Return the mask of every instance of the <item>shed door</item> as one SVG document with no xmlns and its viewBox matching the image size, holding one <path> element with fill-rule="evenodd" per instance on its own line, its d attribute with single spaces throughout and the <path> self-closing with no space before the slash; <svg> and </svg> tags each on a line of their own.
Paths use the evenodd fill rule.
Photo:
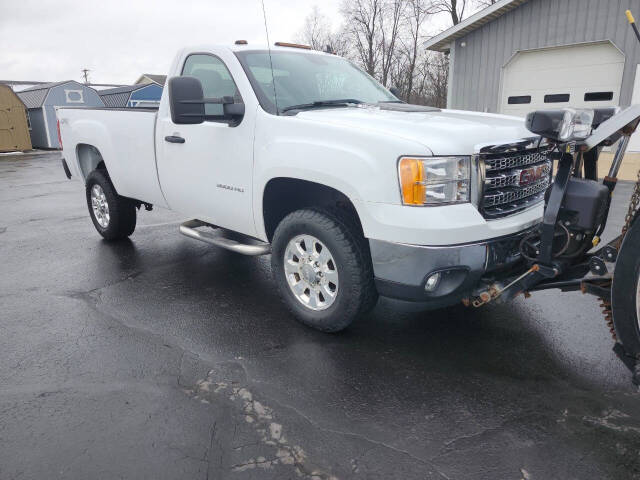
<svg viewBox="0 0 640 480">
<path fill-rule="evenodd" d="M 625 59 L 623 55 L 611 42 L 595 43 L 520 52 L 504 67 L 502 95 L 500 111 L 505 114 L 520 116 L 525 116 L 528 112 L 539 109 L 552 109 L 566 107 L 583 107 L 590 108 L 604 106 L 618 105 Z"/>
</svg>

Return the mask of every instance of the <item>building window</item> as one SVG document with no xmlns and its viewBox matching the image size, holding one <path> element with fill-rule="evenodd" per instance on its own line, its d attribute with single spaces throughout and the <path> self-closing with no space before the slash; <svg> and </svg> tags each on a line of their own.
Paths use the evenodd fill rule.
<svg viewBox="0 0 640 480">
<path fill-rule="evenodd" d="M 611 101 L 613 98 L 613 92 L 609 91 L 610 92 L 591 92 L 585 93 L 584 97 L 584 101 Z"/>
<path fill-rule="evenodd" d="M 30 118 L 29 112 L 30 111 L 26 110 L 26 117 L 27 125 L 29 130 L 33 130 L 32 129 Z"/>
<path fill-rule="evenodd" d="M 512 96 L 508 97 L 508 104 L 530 104 L 531 102 L 531 96 L 526 95 L 524 96 Z"/>
<path fill-rule="evenodd" d="M 570 98 L 570 94 L 550 94 L 544 96 L 544 103 L 564 103 L 569 102 Z"/>
<path fill-rule="evenodd" d="M 83 91 L 81 90 L 77 90 L 65 89 L 66 101 L 68 103 L 84 103 L 83 95 Z"/>
</svg>

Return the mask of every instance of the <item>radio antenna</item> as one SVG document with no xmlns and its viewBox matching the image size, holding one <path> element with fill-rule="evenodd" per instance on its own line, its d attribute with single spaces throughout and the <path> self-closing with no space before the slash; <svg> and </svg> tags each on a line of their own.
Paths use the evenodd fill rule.
<svg viewBox="0 0 640 480">
<path fill-rule="evenodd" d="M 262 5 L 264 22 L 267 41 L 269 59 L 272 76 L 272 80 L 275 106 L 276 110 L 276 114 L 279 115 L 279 111 L 278 106 L 276 89 L 272 58 L 271 52 L 269 35 L 267 23 L 267 19 L 265 7 L 264 0 L 261 0 Z"/>
</svg>

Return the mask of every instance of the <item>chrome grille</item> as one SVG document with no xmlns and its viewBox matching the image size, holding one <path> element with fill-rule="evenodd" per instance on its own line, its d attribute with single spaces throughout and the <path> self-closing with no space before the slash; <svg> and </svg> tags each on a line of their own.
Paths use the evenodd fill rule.
<svg viewBox="0 0 640 480">
<path fill-rule="evenodd" d="M 502 156 L 497 158 L 490 158 L 485 160 L 485 164 L 487 172 L 531 165 L 545 161 L 547 157 L 545 152 L 540 152 L 536 151 L 536 152 L 506 156 Z"/>
<path fill-rule="evenodd" d="M 485 184 L 485 189 L 493 189 L 514 186 L 519 186 L 520 184 L 522 173 L 524 169 L 514 169 L 507 172 L 500 172 L 486 177 Z M 540 175 L 548 176 L 551 171 L 551 167 L 552 165 L 550 161 L 544 161 L 538 164 L 532 165 L 530 167 L 541 167 Z"/>
<path fill-rule="evenodd" d="M 545 177 L 545 179 L 535 184 L 522 188 L 512 190 L 496 191 L 498 192 L 488 194 L 484 196 L 485 207 L 490 207 L 509 203 L 513 203 L 535 194 L 542 192 L 549 186 L 549 179 Z"/>
<path fill-rule="evenodd" d="M 551 182 L 552 162 L 548 159 L 546 151 L 526 151 L 512 153 L 481 155 L 485 168 L 486 175 L 484 185 L 484 191 L 481 205 L 483 214 L 488 219 L 500 218 L 517 212 L 543 201 L 545 192 Z"/>
</svg>

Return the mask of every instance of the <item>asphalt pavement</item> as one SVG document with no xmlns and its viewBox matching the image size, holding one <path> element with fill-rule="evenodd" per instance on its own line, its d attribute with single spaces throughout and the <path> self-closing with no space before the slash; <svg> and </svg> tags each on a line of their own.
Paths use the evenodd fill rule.
<svg viewBox="0 0 640 480">
<path fill-rule="evenodd" d="M 290 317 L 272 285 L 268 257 L 243 257 L 178 235 L 180 216 L 160 209 L 139 213 L 137 229 L 129 241 L 108 244 L 96 233 L 88 215 L 83 184 L 65 179 L 57 153 L 0 157 L 0 479 L 436 479 L 640 479 L 640 396 L 630 383 L 630 374 L 611 351 L 612 340 L 595 298 L 577 293 L 540 292 L 506 305 L 493 305 L 477 310 L 459 307 L 429 312 L 419 305 L 381 299 L 374 311 L 341 334 L 323 334 L 300 325 Z M 625 183 L 617 191 L 607 237 L 619 231 L 632 185 Z"/>
</svg>

